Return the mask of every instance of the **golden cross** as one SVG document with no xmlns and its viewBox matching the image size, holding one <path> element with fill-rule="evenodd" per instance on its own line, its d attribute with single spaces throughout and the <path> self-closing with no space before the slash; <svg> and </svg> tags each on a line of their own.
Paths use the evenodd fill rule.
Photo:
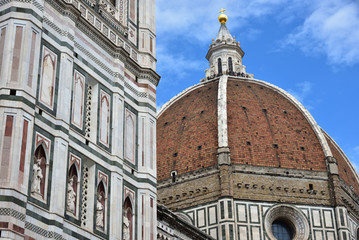
<svg viewBox="0 0 359 240">
<path fill-rule="evenodd" d="M 223 14 L 224 11 L 227 11 L 225 9 L 221 8 L 221 11 L 218 12 Z"/>
</svg>

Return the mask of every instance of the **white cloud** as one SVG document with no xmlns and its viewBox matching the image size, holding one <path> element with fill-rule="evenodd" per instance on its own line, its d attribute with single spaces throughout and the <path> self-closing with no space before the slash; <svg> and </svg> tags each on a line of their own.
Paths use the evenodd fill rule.
<svg viewBox="0 0 359 240">
<path fill-rule="evenodd" d="M 302 25 L 298 27 L 295 31 L 288 36 L 284 42 L 285 47 L 289 45 L 300 47 L 299 48 L 304 52 L 310 55 L 315 54 L 326 54 L 329 64 L 342 64 L 351 65 L 359 63 L 359 5 L 357 1 L 349 0 L 314 0 L 311 8 L 311 12 L 308 17 L 306 17 Z"/>
<path fill-rule="evenodd" d="M 354 147 L 354 151 L 359 157 L 359 146 L 355 146 L 357 147 Z"/>
<path fill-rule="evenodd" d="M 207 67 L 208 63 L 203 61 L 189 59 L 189 57 L 184 55 L 179 51 L 174 53 L 167 51 L 167 49 L 161 46 L 156 49 L 157 58 L 162 60 L 156 65 L 163 71 L 158 74 L 165 74 L 167 73 L 176 76 L 176 78 L 181 79 L 189 74 L 190 70 L 203 69 Z M 171 79 L 161 79 L 161 81 L 165 80 L 166 81 L 171 81 Z M 168 83 L 170 84 L 170 82 L 165 82 Z"/>
<path fill-rule="evenodd" d="M 228 25 L 233 29 L 244 24 L 248 18 L 259 17 L 270 14 L 283 3 L 288 2 L 284 0 L 254 0 L 250 1 L 236 0 L 224 0 L 220 1 L 214 0 L 183 0 L 179 1 L 157 0 L 156 18 L 157 34 L 161 34 L 162 37 L 168 36 L 173 37 L 181 36 L 189 39 L 189 41 L 196 40 L 202 42 L 209 42 L 215 35 L 219 28 L 219 24 L 216 18 L 220 9 L 223 8 L 228 10 L 226 12 L 229 17 Z"/>
<path fill-rule="evenodd" d="M 291 89 L 288 90 L 289 93 L 294 96 L 297 100 L 303 104 L 305 98 L 310 92 L 312 88 L 312 83 L 307 81 L 303 82 L 301 82 L 296 84 L 296 88 L 297 87 L 295 90 Z"/>
</svg>

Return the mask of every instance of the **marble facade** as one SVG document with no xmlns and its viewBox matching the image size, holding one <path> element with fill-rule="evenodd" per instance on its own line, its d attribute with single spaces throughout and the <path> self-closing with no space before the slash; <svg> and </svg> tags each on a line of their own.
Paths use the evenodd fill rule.
<svg viewBox="0 0 359 240">
<path fill-rule="evenodd" d="M 155 71 L 155 45 L 154 0 L 103 0 L 99 1 L 85 0 L 34 0 L 28 1 L 11 0 L 0 2 L 0 172 L 0 238 L 17 239 L 156 239 L 156 177 L 155 158 L 156 88 L 160 77 Z"/>
</svg>

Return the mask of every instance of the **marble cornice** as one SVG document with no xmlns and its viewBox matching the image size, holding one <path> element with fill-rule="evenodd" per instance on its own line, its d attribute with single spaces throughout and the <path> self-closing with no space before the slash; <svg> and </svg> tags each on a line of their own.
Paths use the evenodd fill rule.
<svg viewBox="0 0 359 240">
<path fill-rule="evenodd" d="M 149 68 L 144 68 L 139 65 L 136 60 L 132 59 L 130 54 L 137 55 L 139 54 L 129 47 L 128 40 L 122 41 L 118 40 L 118 43 L 116 43 L 118 36 L 116 36 L 115 42 L 110 40 L 108 36 L 106 36 L 98 29 L 85 18 L 81 16 L 81 13 L 79 9 L 71 3 L 63 1 L 53 0 L 45 0 L 49 4 L 62 14 L 69 16 L 76 23 L 76 27 L 91 39 L 97 44 L 106 52 L 111 56 L 120 60 L 124 63 L 126 68 L 135 75 L 141 78 L 146 79 L 156 86 L 158 85 L 160 77 L 155 71 Z"/>
<path fill-rule="evenodd" d="M 160 75 L 158 74 L 153 70 L 149 68 L 143 68 L 130 58 L 129 57 L 125 63 L 125 67 L 137 76 L 138 76 L 141 78 L 147 79 L 153 84 L 156 86 L 158 85 L 160 79 Z"/>
<path fill-rule="evenodd" d="M 59 12 L 63 15 L 68 17 L 75 22 L 81 17 L 81 14 L 79 10 L 72 4 L 65 1 L 53 0 L 44 0 L 53 7 Z"/>
<path fill-rule="evenodd" d="M 220 49 L 230 49 L 235 50 L 243 59 L 244 54 L 245 54 L 244 52 L 239 45 L 240 44 L 223 44 L 217 45 L 211 44 L 210 47 L 206 56 L 206 59 L 209 60 L 209 59 L 214 52 Z"/>
<path fill-rule="evenodd" d="M 130 57 L 130 53 L 126 51 L 123 47 L 117 46 L 107 38 L 102 35 L 102 33 L 95 29 L 94 26 L 89 25 L 84 19 L 80 18 L 77 23 L 78 28 L 98 44 L 109 54 L 113 57 L 119 59 L 125 63 L 125 67 L 135 75 L 147 79 L 152 83 L 157 86 L 159 82 L 160 76 L 156 72 L 149 68 L 143 68 L 135 61 Z"/>
</svg>

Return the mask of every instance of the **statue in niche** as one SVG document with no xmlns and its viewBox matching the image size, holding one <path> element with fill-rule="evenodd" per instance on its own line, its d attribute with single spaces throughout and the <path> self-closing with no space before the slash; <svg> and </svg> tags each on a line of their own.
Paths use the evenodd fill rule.
<svg viewBox="0 0 359 240">
<path fill-rule="evenodd" d="M 99 194 L 97 199 L 96 210 L 96 227 L 97 227 L 103 230 L 104 228 L 104 207 L 101 201 L 102 200 L 102 196 L 103 195 Z"/>
<path fill-rule="evenodd" d="M 76 214 L 75 212 L 76 196 L 76 192 L 75 192 L 73 184 L 74 184 L 74 177 L 71 177 L 69 180 L 68 184 L 67 195 L 67 211 L 68 211 L 75 215 Z"/>
<path fill-rule="evenodd" d="M 123 220 L 123 240 L 130 240 L 130 222 L 127 216 L 128 210 L 127 208 L 125 211 L 125 212 Z"/>
<path fill-rule="evenodd" d="M 43 178 L 42 170 L 41 167 L 41 163 L 43 158 L 37 158 L 35 159 L 36 163 L 33 166 L 33 171 L 31 189 L 31 193 L 35 193 L 41 195 L 41 182 Z"/>
</svg>

